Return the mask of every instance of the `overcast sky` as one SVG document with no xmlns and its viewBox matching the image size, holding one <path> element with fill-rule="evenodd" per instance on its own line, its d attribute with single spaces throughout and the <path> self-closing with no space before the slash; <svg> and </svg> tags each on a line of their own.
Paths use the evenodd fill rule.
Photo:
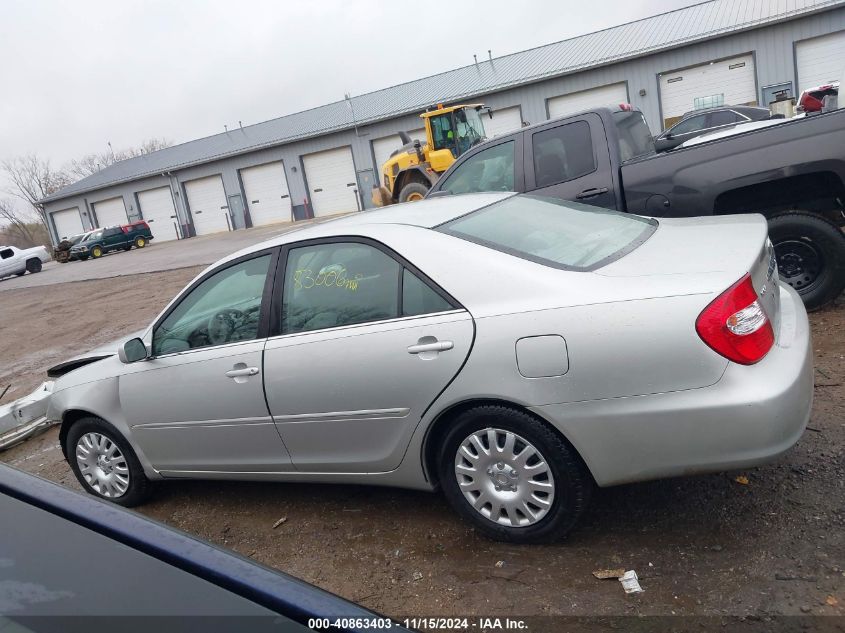
<svg viewBox="0 0 845 633">
<path fill-rule="evenodd" d="M 693 4 L 696 0 L 596 0 L 589 2 L 566 0 L 489 0 L 482 2 L 335 1 L 297 2 L 274 0 L 76 0 L 72 1 L 0 0 L 0 160 L 33 151 L 58 166 L 80 155 L 107 150 L 109 140 L 116 150 L 152 137 L 165 137 L 177 143 L 216 133 L 241 121 L 246 125 L 341 99 L 346 91 L 356 95 L 472 63 L 473 54 L 486 59 L 488 49 L 499 56 Z"/>
</svg>

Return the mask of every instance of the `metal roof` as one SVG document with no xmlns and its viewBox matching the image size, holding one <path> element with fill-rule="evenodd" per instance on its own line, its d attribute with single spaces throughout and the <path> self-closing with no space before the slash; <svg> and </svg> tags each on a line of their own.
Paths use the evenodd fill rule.
<svg viewBox="0 0 845 633">
<path fill-rule="evenodd" d="M 355 116 L 345 100 L 181 144 L 119 162 L 68 186 L 41 201 L 47 202 L 109 186 L 254 150 L 338 131 L 418 111 L 434 103 L 455 101 L 641 56 L 690 43 L 793 18 L 845 4 L 845 0 L 712 0 L 684 8 L 456 69 L 352 98 Z"/>
</svg>

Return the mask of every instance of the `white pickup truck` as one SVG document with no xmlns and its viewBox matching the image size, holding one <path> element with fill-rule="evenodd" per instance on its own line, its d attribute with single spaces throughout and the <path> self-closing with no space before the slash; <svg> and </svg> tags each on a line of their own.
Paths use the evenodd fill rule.
<svg viewBox="0 0 845 633">
<path fill-rule="evenodd" d="M 47 250 L 44 246 L 39 246 L 23 250 L 13 246 L 0 246 L 0 279 L 13 275 L 22 275 L 27 272 L 34 273 L 40 272 L 42 268 L 42 264 L 50 260 L 50 256 Z"/>
</svg>

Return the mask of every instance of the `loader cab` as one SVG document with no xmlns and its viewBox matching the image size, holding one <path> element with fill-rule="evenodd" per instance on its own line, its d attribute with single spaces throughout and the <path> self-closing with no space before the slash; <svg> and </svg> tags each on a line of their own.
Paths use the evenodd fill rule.
<svg viewBox="0 0 845 633">
<path fill-rule="evenodd" d="M 434 151 L 441 150 L 448 150 L 455 159 L 486 138 L 484 126 L 480 113 L 482 106 L 478 105 L 470 105 L 447 108 L 440 106 L 435 110 L 420 115 L 425 119 L 430 146 Z"/>
</svg>

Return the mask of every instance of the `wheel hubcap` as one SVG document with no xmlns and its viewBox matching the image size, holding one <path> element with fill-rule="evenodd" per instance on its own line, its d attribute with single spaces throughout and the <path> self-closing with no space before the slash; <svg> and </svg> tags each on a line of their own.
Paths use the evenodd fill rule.
<svg viewBox="0 0 845 633">
<path fill-rule="evenodd" d="M 83 435 L 79 440 L 76 447 L 76 458 L 80 472 L 87 483 L 93 490 L 102 496 L 112 498 L 119 497 L 126 493 L 130 482 L 128 466 L 125 458 L 116 444 L 103 434 L 93 432 Z"/>
<path fill-rule="evenodd" d="M 458 485 L 467 502 L 480 514 L 494 523 L 511 527 L 524 527 L 537 523 L 550 511 L 554 500 L 555 486 L 551 470 L 543 456 L 530 442 L 510 431 L 492 428 L 485 428 L 472 433 L 459 446 L 455 460 L 454 471 Z"/>
<path fill-rule="evenodd" d="M 775 248 L 779 277 L 799 292 L 805 292 L 818 281 L 823 265 L 821 254 L 813 244 L 798 240 L 789 240 L 776 243 Z"/>
<path fill-rule="evenodd" d="M 407 201 L 418 201 L 423 199 L 423 194 L 413 193 L 407 197 Z"/>
</svg>

